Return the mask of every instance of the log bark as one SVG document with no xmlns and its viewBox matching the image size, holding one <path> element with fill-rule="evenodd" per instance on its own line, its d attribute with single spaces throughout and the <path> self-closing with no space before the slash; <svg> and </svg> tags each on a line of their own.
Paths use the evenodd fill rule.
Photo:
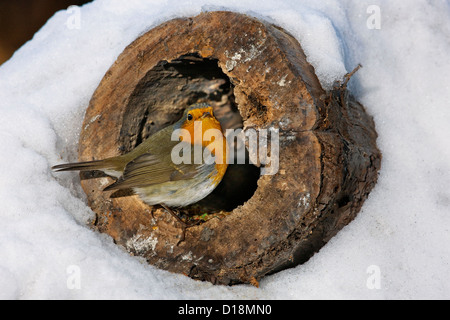
<svg viewBox="0 0 450 320">
<path fill-rule="evenodd" d="M 123 246 L 132 254 L 144 257 L 149 263 L 160 268 L 217 284 L 255 283 L 265 275 L 305 262 L 356 215 L 376 182 L 382 156 L 376 145 L 377 136 L 373 120 L 348 92 L 345 85 L 338 85 L 328 93 L 322 88 L 298 41 L 282 28 L 246 15 L 229 12 L 207 12 L 192 18 L 180 18 L 166 22 L 143 34 L 126 48 L 107 72 L 94 94 L 87 109 L 79 144 L 79 160 L 92 160 L 113 156 L 129 151 L 154 132 L 178 120 L 185 107 L 194 102 L 210 102 L 224 128 L 278 129 L 280 137 L 279 152 L 279 170 L 273 175 L 259 175 L 259 168 L 251 164 L 230 166 L 224 179 L 214 193 L 199 203 L 180 212 L 184 217 L 208 211 L 210 219 L 186 230 L 186 239 L 180 243 L 182 228 L 163 208 L 148 206 L 130 192 L 112 193 L 101 190 L 114 180 L 98 173 L 83 173 L 81 184 L 97 217 L 95 227 L 101 232 L 109 234 L 117 244 Z"/>
</svg>

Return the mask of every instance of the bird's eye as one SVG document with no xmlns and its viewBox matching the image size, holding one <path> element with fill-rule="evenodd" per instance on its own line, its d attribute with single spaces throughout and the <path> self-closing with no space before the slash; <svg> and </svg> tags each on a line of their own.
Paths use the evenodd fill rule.
<svg viewBox="0 0 450 320">
<path fill-rule="evenodd" d="M 189 113 L 187 116 L 187 120 L 192 120 L 193 119 L 193 115 Z"/>
</svg>

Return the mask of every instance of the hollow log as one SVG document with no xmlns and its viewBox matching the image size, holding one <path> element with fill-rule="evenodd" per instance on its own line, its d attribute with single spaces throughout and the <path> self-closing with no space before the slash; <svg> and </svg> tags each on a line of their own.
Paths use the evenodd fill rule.
<svg viewBox="0 0 450 320">
<path fill-rule="evenodd" d="M 334 89 L 327 92 L 321 86 L 298 41 L 282 28 L 246 15 L 229 12 L 206 12 L 192 18 L 179 18 L 161 24 L 142 35 L 126 48 L 107 72 L 95 92 L 87 109 L 79 143 L 79 161 L 100 159 L 128 152 L 150 135 L 179 119 L 184 109 L 194 102 L 209 102 L 224 129 L 231 128 L 279 130 L 279 167 L 274 174 L 259 175 L 264 164 L 231 164 L 222 182 L 212 194 L 195 205 L 179 210 L 179 215 L 185 219 L 199 218 L 201 223 L 186 230 L 184 242 L 180 224 L 165 210 L 157 206 L 148 206 L 131 192 L 103 192 L 104 187 L 112 183 L 114 179 L 96 172 L 81 173 L 81 182 L 91 208 L 96 214 L 95 229 L 109 235 L 132 254 L 143 257 L 151 264 L 160 268 L 217 284 L 255 283 L 264 276 L 305 262 L 356 215 L 376 182 L 382 156 L 376 145 L 377 136 L 373 120 L 348 92 L 345 83 L 338 83 Z"/>
</svg>

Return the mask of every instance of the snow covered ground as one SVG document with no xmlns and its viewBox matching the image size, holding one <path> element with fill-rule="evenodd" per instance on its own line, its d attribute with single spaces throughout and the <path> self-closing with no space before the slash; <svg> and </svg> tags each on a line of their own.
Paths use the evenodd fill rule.
<svg viewBox="0 0 450 320">
<path fill-rule="evenodd" d="M 56 13 L 37 34 L 0 68 L 0 265 L 0 299 L 98 299 L 102 298 L 153 299 L 316 299 L 389 299 L 450 298 L 450 58 L 450 3 L 446 1 L 325 0 L 321 1 L 291 0 L 194 0 L 190 1 L 98 0 L 82 7 Z M 360 63 L 364 66 L 351 81 L 350 89 L 374 117 L 379 135 L 378 144 L 384 155 L 378 183 L 356 219 L 335 237 L 306 264 L 263 278 L 258 289 L 246 284 L 230 287 L 212 285 L 156 269 L 114 245 L 111 238 L 93 231 L 87 226 L 94 215 L 87 205 L 76 173 L 52 174 L 50 165 L 76 159 L 77 142 L 84 113 L 90 98 L 104 74 L 126 46 L 142 33 L 164 21 L 179 16 L 192 16 L 204 11 L 225 10 L 241 12 L 269 20 L 289 30 L 301 43 L 325 88 Z"/>
</svg>

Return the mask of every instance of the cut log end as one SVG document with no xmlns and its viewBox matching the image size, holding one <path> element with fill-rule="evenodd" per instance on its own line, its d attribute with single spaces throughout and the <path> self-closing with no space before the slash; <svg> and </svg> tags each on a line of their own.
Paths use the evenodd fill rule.
<svg viewBox="0 0 450 320">
<path fill-rule="evenodd" d="M 236 164 L 230 166 L 223 180 L 212 194 L 198 203 L 180 211 L 184 218 L 196 216 L 202 222 L 186 230 L 186 238 L 181 243 L 182 229 L 177 221 L 163 209 L 146 205 L 135 195 L 129 192 L 114 193 L 101 191 L 113 180 L 105 176 L 90 173 L 82 174 L 82 185 L 91 207 L 97 216 L 96 229 L 109 235 L 132 254 L 145 257 L 149 263 L 170 271 L 185 274 L 193 278 L 219 284 L 256 283 L 264 276 L 306 261 L 343 227 L 355 217 L 376 182 L 381 159 L 376 143 L 377 136 L 373 121 L 361 105 L 349 95 L 345 85 L 326 93 L 322 88 L 299 43 L 283 29 L 245 15 L 229 12 L 207 12 L 192 18 L 171 20 L 145 33 L 126 48 L 106 74 L 93 96 L 87 110 L 79 145 L 79 160 L 99 159 L 124 153 L 132 149 L 153 133 L 178 120 L 185 108 L 192 103 L 209 102 L 224 129 L 279 129 L 279 166 L 273 175 L 260 175 L 262 167 Z"/>
</svg>

